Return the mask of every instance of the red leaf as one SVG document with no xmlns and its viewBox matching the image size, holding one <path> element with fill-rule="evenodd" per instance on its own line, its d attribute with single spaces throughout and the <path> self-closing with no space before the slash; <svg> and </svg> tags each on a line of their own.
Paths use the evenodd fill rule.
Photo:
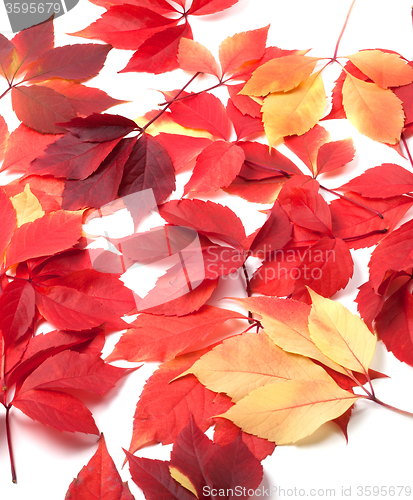
<svg viewBox="0 0 413 500">
<path fill-rule="evenodd" d="M 374 198 L 378 197 L 387 198 L 408 193 L 413 191 L 413 174 L 404 168 L 396 164 L 385 163 L 369 169 L 359 176 L 340 187 L 340 190 L 347 191 L 347 190 L 356 192 L 363 196 Z"/>
<path fill-rule="evenodd" d="M 194 40 L 186 38 L 182 38 L 179 43 L 178 58 L 179 67 L 184 70 L 192 72 L 200 72 L 214 75 L 219 79 L 221 73 L 218 65 L 212 53 L 204 46 Z"/>
<path fill-rule="evenodd" d="M 107 359 L 108 362 L 123 359 L 130 361 L 169 361 L 185 350 L 204 340 L 225 322 L 231 319 L 246 318 L 242 314 L 211 306 L 205 306 L 188 316 L 175 317 L 171 316 L 167 317 L 157 316 L 142 313 L 131 325 L 131 329 L 124 333 Z"/>
<path fill-rule="evenodd" d="M 16 34 L 12 41 L 16 49 L 15 56 L 11 67 L 13 76 L 17 76 L 22 74 L 28 69 L 29 65 L 40 57 L 44 52 L 53 48 L 54 44 L 54 36 L 53 23 L 51 19 L 50 19 L 41 23 L 24 30 L 23 30 Z"/>
<path fill-rule="evenodd" d="M 11 42 L 2 34 L 0 34 L 0 67 L 4 77 L 7 78 L 7 70 L 9 67 L 12 60 L 12 52 L 15 48 L 12 42 Z"/>
<path fill-rule="evenodd" d="M 287 215 L 280 205 L 278 201 L 276 202 L 268 214 L 268 217 L 265 223 L 258 232 L 251 243 L 250 250 L 252 255 L 263 258 L 273 251 L 283 248 L 291 239 L 292 225 Z"/>
<path fill-rule="evenodd" d="M 316 125 L 305 133 L 299 136 L 291 136 L 285 138 L 285 145 L 292 151 L 302 160 L 312 173 L 314 175 L 318 174 L 316 165 L 318 152 L 319 148 L 330 140 L 330 135 L 321 125 Z"/>
<path fill-rule="evenodd" d="M 146 384 L 137 405 L 134 417 L 133 434 L 129 451 L 133 453 L 145 446 L 157 442 L 168 444 L 173 442 L 181 430 L 187 425 L 191 412 L 195 422 L 202 430 L 206 430 L 213 423 L 211 417 L 228 408 L 231 404 L 228 397 L 214 393 L 205 388 L 194 376 L 189 375 L 169 383 L 173 379 L 188 369 L 202 355 L 210 349 L 203 350 L 180 356 L 161 365 L 154 373 Z"/>
<path fill-rule="evenodd" d="M 204 15 L 213 14 L 227 9 L 239 1 L 237 0 L 194 0 L 189 10 L 188 14 L 195 15 Z"/>
<path fill-rule="evenodd" d="M 331 297 L 339 290 L 345 287 L 353 274 L 353 261 L 349 249 L 343 240 L 339 239 L 334 239 L 325 237 L 319 240 L 306 251 L 294 275 L 295 283 L 293 298 L 299 300 L 308 293 L 305 286 L 309 287 L 317 293 L 325 297 Z"/>
<path fill-rule="evenodd" d="M 176 171 L 184 167 L 201 152 L 204 148 L 213 142 L 209 139 L 201 137 L 193 137 L 184 135 L 164 133 L 161 133 L 156 136 L 157 141 L 162 144 L 171 160 Z"/>
<path fill-rule="evenodd" d="M 99 435 L 99 431 L 90 412 L 83 403 L 76 398 L 68 394 L 61 392 L 46 390 L 32 390 L 18 394 L 12 401 L 12 405 L 20 410 L 32 419 L 36 420 L 45 425 L 58 429 L 59 431 L 80 432 Z"/>
<path fill-rule="evenodd" d="M 327 235 L 331 235 L 332 226 L 330 210 L 328 205 L 322 196 L 318 193 L 319 185 L 316 180 L 310 180 L 301 186 L 295 187 L 290 180 L 284 186 L 279 198 L 281 205 L 287 213 L 293 223 L 301 227 Z M 302 180 L 298 179 L 299 183 Z"/>
<path fill-rule="evenodd" d="M 194 128 L 198 128 L 206 130 L 216 137 L 228 140 L 230 130 L 228 117 L 225 108 L 220 100 L 212 94 L 205 92 L 190 97 L 186 97 L 192 95 L 185 92 L 181 92 L 180 97 L 185 96 L 185 99 L 174 101 L 170 107 L 172 119 L 184 127 Z M 172 100 L 177 92 L 164 92 L 166 99 Z"/>
<path fill-rule="evenodd" d="M 84 142 L 74 135 L 68 133 L 47 147 L 44 152 L 33 161 L 31 163 L 27 170 L 27 174 L 47 175 L 47 174 L 65 178 L 83 180 L 90 176 L 99 166 L 115 147 L 119 143 L 120 139 L 116 139 L 106 142 Z"/>
<path fill-rule="evenodd" d="M 402 271 L 411 268 L 413 264 L 413 220 L 410 220 L 384 238 L 375 249 L 372 254 L 369 264 L 370 274 L 370 282 L 374 289 L 377 290 L 386 274 L 387 270 L 398 271 Z"/>
<path fill-rule="evenodd" d="M 35 297 L 32 285 L 28 282 L 21 280 L 14 280 L 7 285 L 0 296 L 0 330 L 3 336 L 4 341 L 6 345 L 10 345 L 26 333 L 33 321 L 35 313 Z"/>
<path fill-rule="evenodd" d="M 325 173 L 342 167 L 354 159 L 355 151 L 352 139 L 348 138 L 343 140 L 330 142 L 322 145 L 318 151 L 317 160 L 317 175 L 321 173 Z"/>
<path fill-rule="evenodd" d="M 253 179 L 263 179 L 269 177 L 279 176 L 285 180 L 287 180 L 289 174 L 300 174 L 302 173 L 292 161 L 277 150 L 272 147 L 270 151 L 267 146 L 258 142 L 247 142 L 240 142 L 239 145 L 243 150 L 245 154 L 245 162 L 240 172 L 240 176 L 248 180 Z"/>
<path fill-rule="evenodd" d="M 252 61 L 259 60 L 264 55 L 269 26 L 260 29 L 239 33 L 225 39 L 221 44 L 219 48 L 219 57 L 222 69 L 222 74 L 224 75 L 230 72 L 234 72 L 246 63 Z"/>
<path fill-rule="evenodd" d="M 83 467 L 77 476 L 70 485 L 65 497 L 68 500 L 135 500 L 130 492 L 126 483 L 122 483 L 121 478 L 111 457 L 108 452 L 104 438 L 102 433 L 99 442 L 98 449 L 86 466 Z"/>
<path fill-rule="evenodd" d="M 234 85 L 228 85 L 227 88 L 232 101 L 236 107 L 240 110 L 242 114 L 247 114 L 255 118 L 261 118 L 261 105 L 249 97 L 244 95 L 238 94 L 242 89 L 244 87 L 244 83 Z"/>
<path fill-rule="evenodd" d="M 17 219 L 16 212 L 10 200 L 2 188 L 0 188 L 0 212 L 2 215 L 0 219 L 0 255 L 3 254 L 12 237 L 16 227 Z"/>
<path fill-rule="evenodd" d="M 84 294 L 97 300 L 106 308 L 121 316 L 127 314 L 136 306 L 134 297 L 132 291 L 127 288 L 120 279 L 111 274 L 101 273 L 92 269 L 84 269 L 69 273 L 64 276 L 41 282 L 46 286 L 52 286 L 57 285 L 73 288 Z"/>
<path fill-rule="evenodd" d="M 90 354 L 82 354 L 72 351 L 63 351 L 47 359 L 27 377 L 20 389 L 19 394 L 35 389 L 78 389 L 102 395 L 114 387 L 117 381 L 130 370 L 127 369 L 115 367 L 105 363 L 98 355 Z"/>
<path fill-rule="evenodd" d="M 383 341 L 388 351 L 390 351 L 401 361 L 413 366 L 413 298 L 408 289 L 408 282 L 401 287 L 387 299 L 381 311 L 376 318 L 375 326 L 379 339 Z"/>
<path fill-rule="evenodd" d="M 99 326 L 106 322 L 112 327 L 122 329 L 128 326 L 114 312 L 104 307 L 100 301 L 82 292 L 70 287 L 56 285 L 51 287 L 39 286 L 35 286 L 36 294 L 36 304 L 43 317 L 57 328 L 78 331 L 87 329 Z"/>
<path fill-rule="evenodd" d="M 87 207 L 99 208 L 104 205 L 114 200 L 118 192 L 122 177 L 125 164 L 126 163 L 133 148 L 136 138 L 130 138 L 126 139 L 122 139 L 105 159 L 97 170 L 85 180 L 69 180 L 65 182 L 65 187 L 63 193 L 63 208 L 69 210 L 78 210 Z"/>
<path fill-rule="evenodd" d="M 206 490 L 205 486 L 221 491 L 237 491 L 237 496 L 247 499 L 249 498 L 247 491 L 256 489 L 261 482 L 263 474 L 262 466 L 257 458 L 255 458 L 239 435 L 230 443 L 222 448 L 208 439 L 191 418 L 186 426 L 176 438 L 171 455 L 171 466 L 175 467 L 187 476 L 195 487 L 200 499 L 204 495 Z M 241 490 L 243 494 L 239 494 Z"/>
<path fill-rule="evenodd" d="M 232 210 L 219 204 L 209 201 L 183 199 L 178 201 L 171 201 L 166 203 L 159 207 L 159 214 L 169 223 L 177 225 L 190 227 L 203 234 L 209 237 L 216 237 L 230 244 L 238 247 L 242 246 L 246 238 L 245 230 L 241 221 Z M 202 212 L 202 219 L 198 216 Z"/>
<path fill-rule="evenodd" d="M 58 79 L 42 83 L 42 84 L 50 87 L 66 97 L 74 109 L 77 115 L 86 117 L 94 113 L 100 113 L 113 106 L 127 102 L 125 101 L 115 99 L 111 97 L 102 90 L 97 88 L 87 87 L 79 83 L 72 80 L 70 81 Z"/>
<path fill-rule="evenodd" d="M 9 134 L 7 124 L 3 117 L 0 114 L 0 161 L 3 160 L 6 151 Z"/>
<path fill-rule="evenodd" d="M 67 123 L 60 123 L 58 124 L 76 136 L 82 141 L 89 142 L 101 142 L 112 141 L 123 137 L 127 135 L 131 132 L 136 129 L 136 124 L 131 120 L 119 115 L 103 114 L 103 115 L 95 113 L 85 118 L 77 117 Z"/>
<path fill-rule="evenodd" d="M 112 5 L 109 10 L 102 15 L 102 17 L 85 29 L 71 34 L 73 35 L 93 39 L 99 39 L 104 41 L 119 49 L 124 49 L 137 50 L 140 45 L 156 33 L 163 30 L 170 25 L 174 25 L 177 21 L 165 17 L 148 8 L 123 3 L 120 5 Z"/>
<path fill-rule="evenodd" d="M 134 145 L 129 158 L 125 164 L 123 177 L 119 189 L 119 195 L 124 196 L 148 189 L 152 189 L 157 203 L 161 203 L 165 201 L 175 188 L 175 177 L 174 168 L 167 152 L 158 140 L 144 133 Z"/>
<path fill-rule="evenodd" d="M 81 236 L 82 215 L 79 213 L 73 213 L 62 211 L 58 211 L 24 224 L 15 231 L 9 245 L 6 254 L 6 268 L 16 263 L 32 258 L 53 254 L 74 246 Z"/>
<path fill-rule="evenodd" d="M 8 369 L 6 381 L 9 387 L 15 384 L 21 385 L 30 373 L 38 367 L 49 357 L 57 354 L 66 349 L 73 349 L 84 346 L 90 343 L 91 339 L 102 336 L 103 329 L 99 328 L 88 330 L 84 330 L 80 332 L 60 331 L 56 330 L 45 334 L 38 334 L 30 339 L 21 358 L 18 365 Z M 7 355 L 6 361 L 9 359 Z"/>
<path fill-rule="evenodd" d="M 167 28 L 159 33 L 155 33 L 152 37 L 145 41 L 133 55 L 127 65 L 120 73 L 131 72 L 145 72 L 159 74 L 177 69 L 179 66 L 177 58 L 178 49 L 180 41 L 183 37 L 192 39 L 192 33 L 189 23 L 183 25 L 175 26 Z"/>
<path fill-rule="evenodd" d="M 364 198 L 354 193 L 346 193 L 346 196 L 357 203 L 344 199 L 340 199 L 332 201 L 330 206 L 334 236 L 344 239 L 349 247 L 355 249 L 367 247 L 376 244 L 386 235 L 380 231 L 387 228 L 391 232 L 396 225 L 407 211 L 413 205 L 413 200 L 402 196 L 384 199 L 372 199 Z M 383 220 L 374 212 L 368 208 L 376 210 L 383 215 Z M 364 208 L 358 205 L 360 203 L 367 208 Z"/>
<path fill-rule="evenodd" d="M 405 125 L 410 125 L 413 121 L 413 96 L 412 91 L 413 87 L 413 83 L 400 87 L 394 89 L 393 91 L 398 98 L 402 101 L 403 107 L 404 112 L 406 117 L 405 121 Z"/>
<path fill-rule="evenodd" d="M 264 131 L 263 125 L 261 119 L 253 117 L 247 114 L 243 114 L 237 109 L 230 98 L 227 104 L 227 113 L 234 126 L 237 136 L 237 141 L 241 140 L 249 135 L 256 133 L 263 133 Z"/>
<path fill-rule="evenodd" d="M 233 143 L 222 141 L 217 141 L 209 145 L 198 155 L 193 173 L 189 181 L 184 188 L 184 195 L 190 191 L 201 192 L 205 192 L 229 186 L 240 170 L 245 159 L 245 155 L 241 147 Z"/>
<path fill-rule="evenodd" d="M 113 48 L 109 45 L 95 44 L 77 44 L 73 45 L 68 45 L 51 49 L 43 54 L 30 68 L 28 72 L 25 76 L 25 80 L 40 81 L 52 78 L 61 78 L 69 80 L 85 80 L 97 75 L 102 68 L 106 59 L 108 52 Z"/>
<path fill-rule="evenodd" d="M 262 438 L 241 431 L 241 435 L 242 439 L 254 456 L 261 461 L 273 453 L 276 445 L 274 443 Z M 240 428 L 238 427 L 229 420 L 225 419 L 217 419 L 214 430 L 214 442 L 222 447 L 227 445 L 235 439 L 240 433 Z"/>
<path fill-rule="evenodd" d="M 168 462 L 157 460 L 153 460 L 135 456 L 125 451 L 128 460 L 132 479 L 144 493 L 146 500 L 194 500 L 194 495 L 172 478 L 169 470 L 169 466 Z"/>
<path fill-rule="evenodd" d="M 11 92 L 13 109 L 18 117 L 25 125 L 42 133 L 51 133 L 55 134 L 65 132 L 62 128 L 55 124 L 59 122 L 65 122 L 75 117 L 75 113 L 74 109 L 67 99 L 63 95 L 48 87 L 39 85 L 34 85 L 30 86 L 25 86 L 13 87 Z"/>
<path fill-rule="evenodd" d="M 42 134 L 25 126 L 24 124 L 20 124 L 10 135 L 4 161 L 0 171 L 7 170 L 5 169 L 14 170 L 25 171 L 30 168 L 30 163 L 42 154 L 48 146 L 57 140 L 59 136 L 48 134 Z"/>
<path fill-rule="evenodd" d="M 218 284 L 218 279 L 212 280 L 206 279 L 189 293 L 185 293 L 175 299 L 144 310 L 139 309 L 143 311 L 151 314 L 169 316 L 183 316 L 194 312 L 201 308 L 211 296 Z M 154 293 L 157 299 L 157 289 Z"/>
</svg>

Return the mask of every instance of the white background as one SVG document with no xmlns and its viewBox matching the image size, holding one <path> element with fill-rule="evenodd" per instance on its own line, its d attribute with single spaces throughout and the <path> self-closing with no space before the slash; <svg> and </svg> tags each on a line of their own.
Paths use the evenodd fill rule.
<svg viewBox="0 0 413 500">
<path fill-rule="evenodd" d="M 335 488 L 335 498 L 363 498 L 357 486 L 413 486 L 409 453 L 413 446 L 413 420 L 365 401 L 357 402 L 349 424 L 349 444 L 333 424 L 328 424 L 311 436 L 296 445 L 277 448 L 272 456 L 263 461 L 265 487 L 277 486 L 284 489 L 284 493 L 270 498 L 302 498 L 292 492 L 295 487 L 309 497 L 312 488 L 318 489 L 317 497 L 328 497 L 327 488 Z M 310 56 L 331 57 L 351 0 L 337 0 L 240 0 L 236 6 L 221 14 L 190 19 L 195 40 L 206 45 L 216 56 L 219 44 L 224 38 L 237 32 L 259 28 L 271 23 L 268 44 L 287 49 L 312 49 Z M 17 410 L 11 411 L 13 441 L 18 480 L 17 486 L 11 483 L 4 424 L 4 414 L 0 413 L 0 498 L 10 500 L 34 499 L 53 500 L 63 499 L 71 481 L 96 451 L 97 437 L 79 434 L 61 433 L 31 420 Z M 340 55 L 350 54 L 364 48 L 385 48 L 397 51 L 409 59 L 413 58 L 413 37 L 411 15 L 411 0 L 357 0 L 339 51 Z M 133 52 L 112 50 L 100 75 L 87 85 L 101 88 L 113 97 L 132 102 L 107 110 L 134 119 L 157 105 L 162 96 L 152 89 L 172 90 L 183 86 L 191 76 L 180 71 L 157 76 L 137 73 L 117 74 L 125 66 Z M 124 457 L 121 447 L 128 448 L 131 436 L 134 409 L 143 385 L 157 365 L 150 362 L 122 381 L 104 397 L 92 397 L 86 402 L 94 414 L 98 427 L 104 432 L 109 450 L 120 470 Z M 391 149 L 362 137 L 345 121 L 324 122 L 334 140 L 352 136 L 357 150 L 356 159 L 339 179 L 330 177 L 322 183 L 333 188 L 367 169 L 385 162 L 397 163 L 411 170 L 410 164 Z M 392 377 L 373 382 L 379 399 L 413 412 L 413 369 L 398 361 L 379 344 L 371 367 Z M 57 46 L 72 43 L 89 43 L 89 41 L 64 35 L 85 28 L 102 13 L 103 9 L 82 0 L 77 7 L 55 22 Z M 356 313 L 355 297 L 358 287 L 368 279 L 367 266 L 369 250 L 354 251 L 355 275 L 346 289 L 334 296 Z M 244 203 L 236 197 L 213 196 L 213 200 L 230 205 L 243 220 L 248 234 L 265 221 L 264 216 L 256 211 L 266 206 Z M 137 455 L 168 460 L 171 447 L 159 445 L 139 451 Z M 240 283 L 229 281 L 214 294 L 212 303 L 217 304 L 219 297 L 243 293 Z M 11 130 L 19 124 L 11 110 L 10 99 L 7 95 L 0 103 L 0 112 L 6 119 Z M 340 69 L 330 68 L 323 74 L 328 95 Z M 109 354 L 119 336 L 110 336 L 104 354 Z M 137 500 L 145 498 L 141 491 L 129 480 L 130 487 Z M 185 173 L 177 178 L 180 188 L 172 197 L 179 198 L 184 180 L 189 176 Z M 209 87 L 209 81 L 201 79 L 191 90 Z M 11 38 L 12 34 L 4 31 L 4 12 L 0 11 L 2 32 Z M 121 473 L 124 480 L 130 479 L 127 467 Z M 222 307 L 235 307 L 228 302 L 219 302 Z M 226 92 L 220 90 L 217 95 L 226 100 Z M 10 177 L 2 176 L 2 183 L 8 182 Z M 346 488 L 347 495 L 342 495 L 342 487 Z"/>
</svg>

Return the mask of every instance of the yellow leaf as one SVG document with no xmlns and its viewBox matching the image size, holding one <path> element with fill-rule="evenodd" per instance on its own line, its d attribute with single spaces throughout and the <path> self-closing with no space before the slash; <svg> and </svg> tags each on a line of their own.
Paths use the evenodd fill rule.
<svg viewBox="0 0 413 500">
<path fill-rule="evenodd" d="M 251 77 L 241 91 L 240 94 L 252 96 L 264 96 L 272 92 L 288 91 L 296 87 L 310 76 L 314 69 L 316 64 L 319 59 L 314 57 L 308 57 L 301 55 L 287 55 L 287 56 L 276 58 L 267 62 L 254 71 Z"/>
<path fill-rule="evenodd" d="M 213 140 L 213 135 L 205 130 L 199 129 L 194 129 L 182 126 L 176 123 L 168 113 L 165 113 L 146 129 L 146 133 L 155 136 L 162 132 L 167 133 L 185 135 L 193 137 L 203 137 Z M 135 119 L 134 120 L 137 125 L 142 127 L 159 112 L 155 111 L 151 111 L 142 116 Z"/>
<path fill-rule="evenodd" d="M 413 68 L 404 61 L 398 54 L 392 53 L 386 53 L 380 50 L 363 50 L 347 57 L 348 59 L 376 84 L 385 89 L 398 86 L 407 85 L 413 81 Z"/>
<path fill-rule="evenodd" d="M 251 332 L 247 332 L 241 335 L 226 340 L 199 359 L 191 368 L 181 375 L 193 373 L 201 383 L 214 392 L 223 392 L 229 395 L 233 401 L 238 401 L 257 388 L 279 380 L 300 379 L 310 380 L 315 379 L 332 380 L 325 370 L 305 357 L 285 352 L 274 344 L 264 332 L 257 334 Z"/>
<path fill-rule="evenodd" d="M 29 184 L 26 184 L 23 192 L 20 193 L 11 198 L 11 201 L 15 210 L 17 214 L 17 228 L 28 222 L 31 222 L 45 215 L 41 205 L 37 197 L 31 192 Z"/>
<path fill-rule="evenodd" d="M 265 99 L 262 109 L 264 126 L 270 147 L 273 145 L 276 140 L 289 135 L 300 135 L 306 132 L 316 124 L 323 115 L 325 110 L 326 100 L 324 86 L 319 72 L 312 75 L 295 88 L 287 92 L 281 92 L 269 94 Z"/>
<path fill-rule="evenodd" d="M 358 372 L 363 373 L 367 372 L 374 353 L 376 342 L 376 336 L 372 334 L 365 324 L 358 316 L 353 314 L 340 303 L 324 298 L 308 288 L 312 301 L 312 306 L 309 318 L 309 329 L 311 337 L 316 345 L 324 354 L 337 363 L 346 368 Z"/>
<path fill-rule="evenodd" d="M 176 481 L 182 486 L 194 494 L 196 498 L 199 498 L 196 491 L 195 487 L 188 477 L 181 472 L 176 468 L 172 466 L 169 466 L 169 471 L 171 475 L 172 478 Z"/>
<path fill-rule="evenodd" d="M 238 402 L 225 413 L 219 416 L 230 420 L 246 432 L 269 440 L 281 445 L 293 443 L 310 435 L 323 424 L 342 415 L 360 397 L 340 388 L 334 381 L 318 380 L 289 380 L 278 382 L 261 387 L 254 391 Z"/>
<path fill-rule="evenodd" d="M 296 301 L 292 299 L 283 299 L 275 297 L 267 297 L 261 296 L 236 300 L 248 310 L 261 316 L 261 323 L 266 333 L 276 345 L 288 352 L 297 354 L 314 359 L 339 372 L 344 374 L 348 374 L 343 368 L 322 353 L 311 338 L 308 326 L 308 319 L 310 311 L 310 306 L 302 302 Z"/>
<path fill-rule="evenodd" d="M 347 74 L 342 90 L 343 98 L 343 104 L 346 115 L 351 124 L 355 126 L 359 132 L 376 141 L 391 144 L 395 144 L 399 142 L 401 133 L 405 118 L 402 106 L 402 103 L 392 91 L 383 89 L 374 83 L 365 82 Z"/>
</svg>

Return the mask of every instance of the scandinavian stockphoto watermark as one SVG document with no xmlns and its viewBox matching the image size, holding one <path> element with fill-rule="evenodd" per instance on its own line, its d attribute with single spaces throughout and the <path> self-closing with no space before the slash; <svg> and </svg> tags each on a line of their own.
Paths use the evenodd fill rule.
<svg viewBox="0 0 413 500">
<path fill-rule="evenodd" d="M 197 231 L 187 227 L 164 225 L 158 212 L 156 200 L 152 188 L 127 195 L 115 200 L 92 212 L 85 221 L 84 230 L 87 235 L 89 253 L 93 268 L 99 272 L 122 274 L 121 279 L 134 293 L 138 311 L 145 310 L 182 297 L 199 286 L 205 278 L 205 269 L 202 248 Z"/>
<path fill-rule="evenodd" d="M 54 16 L 54 20 L 62 16 L 73 9 L 78 5 L 80 0 L 0 0 L 0 33 L 6 34 L 10 32 L 15 33 L 43 22 Z"/>
<path fill-rule="evenodd" d="M 258 251 L 251 252 L 213 245 L 202 248 L 199 236 L 195 229 L 183 226 L 165 225 L 158 212 L 156 200 L 152 190 L 148 189 L 124 196 L 107 204 L 88 215 L 84 228 L 85 232 L 88 236 L 88 249 L 93 268 L 99 272 L 120 274 L 124 284 L 134 292 L 138 311 L 146 310 L 182 297 L 198 287 L 206 278 L 212 280 L 217 278 L 238 280 L 243 272 L 242 265 L 250 255 L 266 261 L 266 265 L 257 269 L 254 278 L 268 282 L 274 280 L 302 280 L 309 282 L 321 279 L 325 262 L 335 263 L 335 254 L 333 250 L 289 249 L 272 251 L 264 246 Z"/>
</svg>

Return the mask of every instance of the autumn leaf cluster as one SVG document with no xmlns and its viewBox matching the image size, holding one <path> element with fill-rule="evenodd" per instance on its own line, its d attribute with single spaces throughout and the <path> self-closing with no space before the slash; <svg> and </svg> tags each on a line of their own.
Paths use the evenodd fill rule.
<svg viewBox="0 0 413 500">
<path fill-rule="evenodd" d="M 412 298 L 413 234 L 409 211 L 413 204 L 413 172 L 399 164 L 385 163 L 366 170 L 332 191 L 322 183 L 349 169 L 356 153 L 351 137 L 333 141 L 327 129 L 329 120 L 347 120 L 363 135 L 410 157 L 407 140 L 413 123 L 413 63 L 391 50 L 367 49 L 341 58 L 339 53 L 340 35 L 333 57 L 308 56 L 309 50 L 287 50 L 267 45 L 268 26 L 227 37 L 220 43 L 217 60 L 209 49 L 193 39 L 191 16 L 206 16 L 229 9 L 238 0 L 116 1 L 92 0 L 106 10 L 96 22 L 73 35 L 105 42 L 54 46 L 53 19 L 20 32 L 11 40 L 0 34 L 0 73 L 20 125 L 9 133 L 6 121 L 0 116 L 1 171 L 14 174 L 16 179 L 0 187 L 0 255 L 1 402 L 5 409 L 12 473 L 15 477 L 9 418 L 13 407 L 42 424 L 64 431 L 100 434 L 100 430 L 82 399 L 82 391 L 103 395 L 132 369 L 113 366 L 112 361 L 159 362 L 137 402 L 127 459 L 132 479 L 148 498 L 205 498 L 205 488 L 244 488 L 244 492 L 257 487 L 262 479 L 261 461 L 278 446 L 296 442 L 332 420 L 345 434 L 354 402 L 365 399 L 388 407 L 375 396 L 372 380 L 385 375 L 369 369 L 378 337 L 399 360 L 413 366 Z M 163 73 L 178 69 L 191 75 L 181 89 L 162 90 L 163 104 L 135 120 L 104 111 L 122 102 L 85 83 L 100 72 L 111 48 L 135 50 L 123 72 Z M 70 486 L 66 498 L 77 499 L 90 490 L 100 499 L 108 489 L 119 500 L 134 498 L 117 472 L 102 435 L 96 454 Z M 126 209 L 133 222 L 133 233 L 120 238 L 105 238 L 112 248 L 90 251 L 86 222 Z M 130 267 L 159 261 L 176 253 L 186 265 L 171 265 L 145 297 L 140 297 L 120 279 Z M 353 250 L 370 247 L 369 280 L 361 285 L 356 301 L 361 318 L 331 299 L 354 276 Z M 262 206 L 267 221 L 250 235 L 235 211 L 209 198 L 218 191 Z M 234 311 L 209 303 L 221 280 L 234 275 L 242 282 L 247 298 L 234 298 Z M 153 443 L 174 444 L 169 463 L 136 457 L 138 450 Z M 144 231 L 139 226 L 149 209 L 142 200 L 149 191 L 165 225 Z M 328 99 L 322 74 L 329 65 L 340 65 L 340 74 Z M 101 357 L 107 333 L 124 330 L 108 358 Z M 190 91 L 188 87 L 203 73 L 216 82 L 204 91 Z M 177 181 L 182 172 L 190 172 L 181 197 L 176 197 Z M 225 103 L 213 93 L 222 86 L 229 92 Z M 187 250 L 194 238 L 199 244 L 198 255 Z M 247 271 L 253 258 L 260 261 L 252 275 Z M 55 330 L 39 334 L 44 321 Z M 203 433 L 214 425 L 213 441 Z M 289 152 L 281 153 L 281 142 Z"/>
</svg>

